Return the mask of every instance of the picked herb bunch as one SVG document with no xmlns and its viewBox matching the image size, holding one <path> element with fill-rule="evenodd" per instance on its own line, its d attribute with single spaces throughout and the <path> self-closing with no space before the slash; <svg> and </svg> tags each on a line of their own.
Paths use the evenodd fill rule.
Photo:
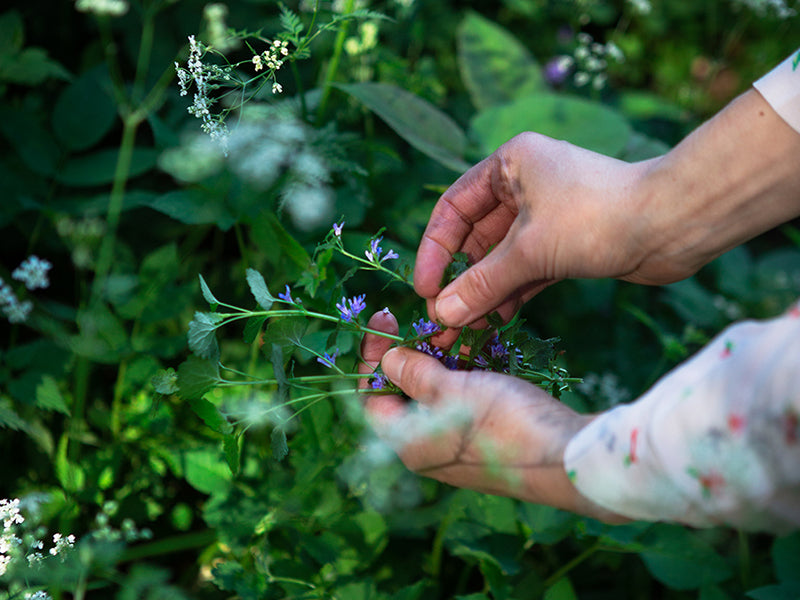
<svg viewBox="0 0 800 600">
<path fill-rule="evenodd" d="M 350 296 L 342 292 L 345 283 L 359 271 L 375 271 L 390 280 L 411 287 L 411 270 L 406 264 L 392 270 L 400 256 L 393 250 L 382 250 L 382 230 L 370 238 L 361 256 L 348 250 L 342 240 L 343 223 L 335 223 L 315 252 L 311 265 L 300 277 L 294 289 L 286 284 L 283 291 L 273 296 L 263 276 L 253 268 L 246 271 L 246 280 L 259 309 L 254 310 L 219 301 L 200 275 L 201 291 L 211 310 L 197 313 L 189 325 L 188 342 L 193 355 L 177 369 L 160 372 L 153 380 L 157 393 L 182 396 L 205 423 L 223 435 L 227 461 L 234 471 L 238 470 L 239 437 L 249 426 L 269 420 L 273 426 L 273 453 L 278 460 L 287 454 L 286 423 L 316 403 L 343 394 L 403 394 L 378 369 L 366 375 L 341 367 L 339 362 L 366 332 L 393 340 L 396 345 L 410 347 L 435 357 L 451 370 L 486 370 L 508 374 L 534 383 L 556 398 L 580 379 L 570 377 L 566 370 L 556 364 L 556 338 L 541 340 L 523 329 L 524 322 L 518 315 L 505 325 L 497 312 L 486 316 L 489 329 L 462 328 L 456 341 L 449 349 L 437 347 L 432 338 L 445 329 L 442 325 L 422 318 L 414 319 L 403 336 L 372 329 L 365 325 L 366 293 Z M 272 373 L 266 378 L 223 365 L 216 333 L 218 329 L 243 321 L 243 341 L 267 353 Z M 253 387 L 271 392 L 271 400 L 249 403 L 245 409 L 214 405 L 203 396 L 214 388 L 242 388 Z M 354 263 L 330 291 L 327 310 L 308 309 L 297 289 L 303 287 L 310 301 L 320 294 L 326 268 L 335 253 Z M 469 267 L 467 256 L 458 252 L 444 274 L 442 284 L 447 284 Z M 308 363 L 323 365 L 324 373 L 299 373 L 297 353 Z M 251 365 L 263 371 L 264 361 L 255 360 Z M 366 377 L 368 385 L 357 386 Z"/>
</svg>

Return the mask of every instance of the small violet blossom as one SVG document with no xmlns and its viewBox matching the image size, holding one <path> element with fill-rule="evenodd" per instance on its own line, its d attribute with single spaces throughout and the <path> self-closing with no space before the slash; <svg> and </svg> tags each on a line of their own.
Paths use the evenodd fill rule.
<svg viewBox="0 0 800 600">
<path fill-rule="evenodd" d="M 382 249 L 379 245 L 383 237 L 374 238 L 370 243 L 370 249 L 365 251 L 365 255 L 370 262 L 378 262 L 383 263 L 385 260 L 396 259 L 400 257 L 395 251 L 391 249 L 387 251 L 386 255 L 381 258 Z"/>
<path fill-rule="evenodd" d="M 423 342 L 415 346 L 417 350 L 438 359 L 442 359 L 444 355 L 441 349 L 435 346 L 431 346 L 428 342 Z"/>
<path fill-rule="evenodd" d="M 334 223 L 333 226 L 333 232 L 336 237 L 341 237 L 342 230 L 345 223 L 343 220 L 340 224 Z"/>
<path fill-rule="evenodd" d="M 420 318 L 418 322 L 412 323 L 412 326 L 418 337 L 426 337 L 435 334 L 441 330 L 438 324 L 424 319 Z"/>
<path fill-rule="evenodd" d="M 375 375 L 375 377 L 371 380 L 370 385 L 373 390 L 381 390 L 385 389 L 388 384 L 388 379 L 383 375 Z"/>
<path fill-rule="evenodd" d="M 364 300 L 365 298 L 365 293 L 359 296 L 355 296 L 349 300 L 344 297 L 342 298 L 341 302 L 336 304 L 336 308 L 339 310 L 341 318 L 346 322 L 350 322 L 358 316 L 366 307 Z"/>
<path fill-rule="evenodd" d="M 284 293 L 278 293 L 278 298 L 283 301 L 291 304 L 295 304 L 295 300 L 292 297 L 290 288 L 288 284 L 286 284 L 285 291 Z"/>
<path fill-rule="evenodd" d="M 323 356 L 317 358 L 317 362 L 327 367 L 331 368 L 335 368 L 335 361 L 338 354 L 338 349 L 335 349 L 333 353 L 329 355 L 326 351 Z"/>
</svg>

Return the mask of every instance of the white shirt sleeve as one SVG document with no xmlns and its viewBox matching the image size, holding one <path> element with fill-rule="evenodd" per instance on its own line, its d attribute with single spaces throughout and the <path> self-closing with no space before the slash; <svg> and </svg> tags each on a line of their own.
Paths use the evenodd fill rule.
<svg viewBox="0 0 800 600">
<path fill-rule="evenodd" d="M 578 490 L 600 506 L 630 518 L 654 521 L 673 521 L 700 527 L 724 524 L 746 529 L 782 533 L 800 527 L 800 302 L 780 317 L 767 321 L 747 321 L 728 328 L 695 356 L 665 376 L 636 402 L 615 408 L 594 420 L 571 440 L 565 452 L 565 467 Z"/>
<path fill-rule="evenodd" d="M 795 130 L 800 134 L 800 48 L 774 69 L 758 80 L 753 85 L 777 113 Z"/>
</svg>

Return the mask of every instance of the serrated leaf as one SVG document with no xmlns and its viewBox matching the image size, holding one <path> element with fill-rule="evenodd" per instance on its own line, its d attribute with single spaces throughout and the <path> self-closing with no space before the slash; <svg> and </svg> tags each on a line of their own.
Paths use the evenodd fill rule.
<svg viewBox="0 0 800 600">
<path fill-rule="evenodd" d="M 191 356 L 179 366 L 177 381 L 179 395 L 186 399 L 193 399 L 200 398 L 210 389 L 220 382 L 219 369 L 218 363 L 202 359 L 195 356 Z"/>
<path fill-rule="evenodd" d="M 204 422 L 207 426 L 216 432 L 221 434 L 228 435 L 232 433 L 233 427 L 215 405 L 208 401 L 202 398 L 193 398 L 188 400 L 188 402 L 191 408 Z"/>
<path fill-rule="evenodd" d="M 26 421 L 16 413 L 10 400 L 6 398 L 0 398 L 0 428 L 5 428 L 17 431 L 26 428 Z"/>
<path fill-rule="evenodd" d="M 56 379 L 49 375 L 44 375 L 36 388 L 36 406 L 43 409 L 56 411 L 69 416 L 70 412 L 58 386 Z"/>
<path fill-rule="evenodd" d="M 223 448 L 227 464 L 234 476 L 238 475 L 240 469 L 241 449 L 238 436 L 232 433 L 228 433 L 223 439 Z"/>
<path fill-rule="evenodd" d="M 461 23 L 458 30 L 458 62 L 462 77 L 475 107 L 480 110 L 493 106 L 507 103 L 519 97 L 529 95 L 546 89 L 540 66 L 527 48 L 508 31 L 499 25 L 474 12 L 469 12 Z"/>
<path fill-rule="evenodd" d="M 190 350 L 200 357 L 203 358 L 216 361 L 219 356 L 219 349 L 215 334 L 217 328 L 224 318 L 217 314 L 197 311 L 189 325 L 188 330 L 188 343 Z"/>
<path fill-rule="evenodd" d="M 580 147 L 611 156 L 618 156 L 627 146 L 632 130 L 627 120 L 618 112 L 607 106 L 581 98 L 563 94 L 542 93 L 519 98 L 507 104 L 486 109 L 478 113 L 471 122 L 472 133 L 479 142 L 484 153 L 489 154 L 514 136 L 527 131 L 533 131 L 560 140 L 564 140 Z"/>
<path fill-rule="evenodd" d="M 285 458 L 289 450 L 285 430 L 280 427 L 276 427 L 272 430 L 271 437 L 271 446 L 273 457 L 276 461 L 280 461 Z"/>
<path fill-rule="evenodd" d="M 249 267 L 246 271 L 246 277 L 250 290 L 259 306 L 265 310 L 269 310 L 276 299 L 270 293 L 264 278 L 259 272 Z"/>
<path fill-rule="evenodd" d="M 440 285 L 443 288 L 453 281 L 459 276 L 469 269 L 470 263 L 468 255 L 463 252 L 456 252 L 453 255 L 450 263 L 446 267 L 443 273 Z"/>
<path fill-rule="evenodd" d="M 211 291 L 201 274 L 198 274 L 202 294 L 204 299 L 212 306 L 220 304 Z"/>
<path fill-rule="evenodd" d="M 466 136 L 460 127 L 447 115 L 427 101 L 409 92 L 391 84 L 370 82 L 351 84 L 334 84 L 337 88 L 355 97 L 380 117 L 399 135 L 416 149 L 445 166 L 459 172 L 467 170 L 471 166 L 463 159 L 466 149 Z"/>
<path fill-rule="evenodd" d="M 177 374 L 173 368 L 169 368 L 164 370 L 161 370 L 151 378 L 151 384 L 157 393 L 165 395 L 170 395 L 178 392 L 178 378 Z"/>
</svg>

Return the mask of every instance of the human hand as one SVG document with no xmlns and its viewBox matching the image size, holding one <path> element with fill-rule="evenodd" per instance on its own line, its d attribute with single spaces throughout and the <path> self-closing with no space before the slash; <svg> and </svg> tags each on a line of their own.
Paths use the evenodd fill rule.
<svg viewBox="0 0 800 600">
<path fill-rule="evenodd" d="M 451 327 L 464 326 L 497 309 L 507 319 L 520 304 L 556 281 L 570 277 L 611 277 L 642 284 L 666 284 L 686 278 L 722 253 L 800 214 L 800 171 L 789 157 L 800 153 L 800 137 L 754 89 L 743 94 L 663 156 L 633 165 L 533 133 L 519 134 L 457 180 L 439 199 L 420 244 L 415 270 L 415 289 L 427 299 L 430 316 Z M 474 265 L 442 290 L 442 272 L 459 250 L 466 253 Z"/>
<path fill-rule="evenodd" d="M 429 300 L 429 314 L 449 326 L 463 326 L 496 309 L 507 318 L 519 305 L 554 282 L 569 277 L 611 277 L 634 278 L 659 283 L 675 280 L 684 274 L 649 268 L 643 261 L 646 245 L 640 237 L 633 192 L 645 164 L 630 164 L 531 132 L 515 137 L 458 179 L 441 197 L 434 210 L 420 244 L 415 270 L 415 287 L 418 293 Z M 466 252 L 473 266 L 442 291 L 440 285 L 442 274 L 454 252 Z"/>
<path fill-rule="evenodd" d="M 361 344 L 363 361 L 360 373 L 371 374 L 380 362 L 386 376 L 417 403 L 410 402 L 397 395 L 368 395 L 364 404 L 368 419 L 377 432 L 396 452 L 410 470 L 455 486 L 557 507 L 612 522 L 619 522 L 622 518 L 602 509 L 580 495 L 568 478 L 563 465 L 564 449 L 573 435 L 593 418 L 576 413 L 531 384 L 503 374 L 477 371 L 451 371 L 431 356 L 406 348 L 390 349 L 391 340 L 368 333 Z M 397 320 L 389 313 L 379 312 L 371 317 L 369 328 L 396 334 L 398 330 Z"/>
</svg>

